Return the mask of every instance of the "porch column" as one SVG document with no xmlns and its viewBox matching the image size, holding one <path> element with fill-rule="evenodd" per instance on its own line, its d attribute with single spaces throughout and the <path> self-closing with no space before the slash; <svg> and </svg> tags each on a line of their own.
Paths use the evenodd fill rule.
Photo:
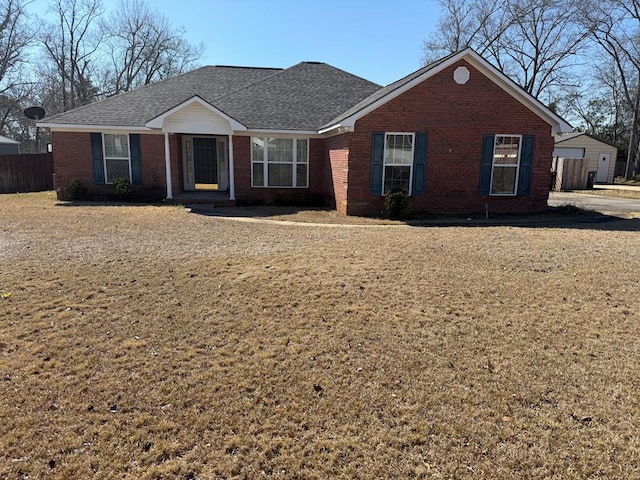
<svg viewBox="0 0 640 480">
<path fill-rule="evenodd" d="M 234 168 L 234 163 L 233 142 L 233 134 L 228 135 L 229 153 L 229 200 L 235 200 L 235 191 Z"/>
<path fill-rule="evenodd" d="M 171 166 L 169 137 L 169 133 L 165 131 L 165 163 L 166 183 L 166 187 L 167 193 L 166 198 L 170 200 L 173 198 L 172 191 Z"/>
</svg>

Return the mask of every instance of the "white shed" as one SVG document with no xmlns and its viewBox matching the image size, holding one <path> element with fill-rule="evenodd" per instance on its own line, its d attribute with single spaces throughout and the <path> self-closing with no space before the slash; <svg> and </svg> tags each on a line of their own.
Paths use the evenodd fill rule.
<svg viewBox="0 0 640 480">
<path fill-rule="evenodd" d="M 617 155 L 617 148 L 582 132 L 555 134 L 555 147 L 553 155 L 554 159 L 565 158 L 575 159 L 580 158 L 584 159 L 584 172 L 596 172 L 595 182 L 600 183 L 613 183 L 614 177 L 615 166 Z"/>
</svg>

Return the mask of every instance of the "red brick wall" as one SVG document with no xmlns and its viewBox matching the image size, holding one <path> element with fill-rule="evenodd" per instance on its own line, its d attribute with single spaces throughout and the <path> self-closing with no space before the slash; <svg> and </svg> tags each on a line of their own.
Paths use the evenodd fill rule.
<svg viewBox="0 0 640 480">
<path fill-rule="evenodd" d="M 325 160 L 325 139 L 309 139 L 309 188 L 277 188 L 251 187 L 251 159 L 250 136 L 233 136 L 234 155 L 235 189 L 237 202 L 247 204 L 298 204 L 303 205 L 311 203 L 323 203 L 327 195 Z"/>
<path fill-rule="evenodd" d="M 328 205 L 343 214 L 347 213 L 348 172 L 349 170 L 349 145 L 351 134 L 343 134 L 336 136 L 327 138 L 325 142 L 326 146 L 325 151 L 325 164 L 327 165 L 326 184 L 328 199 Z"/>
<path fill-rule="evenodd" d="M 89 189 L 93 184 L 93 169 L 91 153 L 90 133 L 62 132 L 52 131 L 52 150 L 54 162 L 54 172 L 55 178 L 54 187 L 58 192 L 75 180 L 81 180 Z"/>
<path fill-rule="evenodd" d="M 52 136 L 55 180 L 55 188 L 59 191 L 75 180 L 79 180 L 85 184 L 91 194 L 109 194 L 112 190 L 112 185 L 94 185 L 93 166 L 91 151 L 90 132 L 61 132 L 53 131 Z M 141 134 L 142 179 L 145 186 L 161 186 L 166 189 L 165 177 L 164 135 L 149 135 Z M 175 136 L 171 136 L 173 173 L 174 189 L 178 178 L 178 161 L 177 142 Z"/>
<path fill-rule="evenodd" d="M 486 198 L 478 195 L 483 138 L 485 134 L 530 134 L 535 136 L 532 184 L 530 196 L 506 197 L 488 197 L 489 209 L 494 212 L 539 211 L 547 208 L 553 140 L 550 126 L 466 62 L 462 61 L 418 85 L 357 121 L 349 147 L 349 180 L 347 214 L 379 215 L 383 208 L 383 197 L 369 193 L 372 132 L 428 132 L 428 143 L 425 194 L 412 197 L 412 211 L 463 213 L 484 211 Z M 455 84 L 452 73 L 461 64 L 470 70 L 470 81 L 463 85 Z"/>
<path fill-rule="evenodd" d="M 142 177 L 144 185 L 160 185 L 166 188 L 166 183 L 164 141 L 164 135 L 141 135 L 141 152 L 143 172 Z M 175 159 L 172 151 L 172 160 Z"/>
</svg>

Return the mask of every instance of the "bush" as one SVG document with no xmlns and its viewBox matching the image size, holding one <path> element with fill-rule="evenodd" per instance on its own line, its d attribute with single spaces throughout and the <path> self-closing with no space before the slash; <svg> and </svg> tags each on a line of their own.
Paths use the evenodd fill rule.
<svg viewBox="0 0 640 480">
<path fill-rule="evenodd" d="M 400 190 L 393 190 L 385 195 L 385 206 L 388 216 L 393 219 L 398 219 L 402 217 L 410 205 L 410 198 L 407 192 Z"/>
<path fill-rule="evenodd" d="M 640 174 L 636 174 L 634 177 L 634 181 L 639 182 L 640 182 Z"/>
<path fill-rule="evenodd" d="M 134 187 L 128 178 L 122 177 L 116 179 L 113 181 L 114 193 L 115 197 L 120 200 L 130 200 L 134 193 Z"/>
<path fill-rule="evenodd" d="M 77 201 L 86 200 L 88 197 L 88 190 L 86 186 L 79 180 L 73 180 L 64 190 L 64 199 L 70 201 Z"/>
</svg>

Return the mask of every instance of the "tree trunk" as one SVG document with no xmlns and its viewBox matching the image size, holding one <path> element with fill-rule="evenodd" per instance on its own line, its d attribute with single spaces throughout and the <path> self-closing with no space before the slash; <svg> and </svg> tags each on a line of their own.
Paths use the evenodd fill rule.
<svg viewBox="0 0 640 480">
<path fill-rule="evenodd" d="M 634 106 L 633 119 L 630 137 L 628 155 L 625 175 L 626 179 L 633 179 L 635 175 L 640 173 L 640 150 L 639 146 L 640 140 L 640 76 L 638 82 L 638 87 L 636 91 Z"/>
</svg>

